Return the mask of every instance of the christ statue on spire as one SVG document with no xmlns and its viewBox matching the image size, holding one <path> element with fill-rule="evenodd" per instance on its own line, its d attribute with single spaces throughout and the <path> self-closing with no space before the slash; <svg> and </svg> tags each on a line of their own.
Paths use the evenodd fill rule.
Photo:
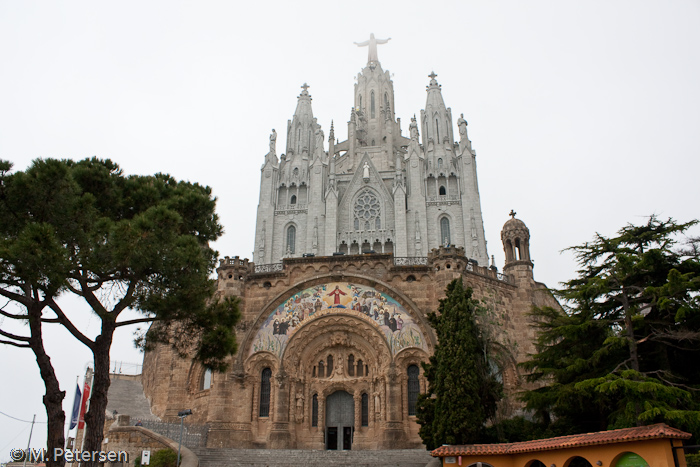
<svg viewBox="0 0 700 467">
<path fill-rule="evenodd" d="M 373 33 L 371 33 L 369 40 L 360 43 L 354 42 L 354 44 L 360 47 L 368 46 L 368 62 L 378 62 L 377 45 L 386 43 L 392 38 L 382 39 L 376 39 Z"/>
</svg>

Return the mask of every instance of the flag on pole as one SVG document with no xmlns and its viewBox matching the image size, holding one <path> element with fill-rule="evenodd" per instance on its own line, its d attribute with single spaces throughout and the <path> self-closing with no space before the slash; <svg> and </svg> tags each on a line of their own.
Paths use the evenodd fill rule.
<svg viewBox="0 0 700 467">
<path fill-rule="evenodd" d="M 83 429 L 85 424 L 84 419 L 85 414 L 87 411 L 87 405 L 90 393 L 90 385 L 87 380 L 84 383 L 84 388 L 82 396 L 82 400 L 79 418 L 79 424 L 78 428 Z"/>
<path fill-rule="evenodd" d="M 72 411 L 70 426 L 69 430 L 73 429 L 78 424 L 79 418 L 80 407 L 81 397 L 81 392 L 79 386 L 76 382 L 76 389 L 73 408 Z"/>
</svg>

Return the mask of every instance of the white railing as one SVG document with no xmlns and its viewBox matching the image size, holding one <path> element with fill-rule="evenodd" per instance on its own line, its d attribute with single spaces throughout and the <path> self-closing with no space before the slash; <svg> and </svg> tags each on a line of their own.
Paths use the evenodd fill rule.
<svg viewBox="0 0 700 467">
<path fill-rule="evenodd" d="M 394 257 L 394 266 L 428 266 L 428 257 Z"/>
<path fill-rule="evenodd" d="M 283 272 L 283 263 L 272 263 L 270 264 L 255 265 L 254 272 L 255 274 L 259 274 L 277 272 Z"/>
</svg>

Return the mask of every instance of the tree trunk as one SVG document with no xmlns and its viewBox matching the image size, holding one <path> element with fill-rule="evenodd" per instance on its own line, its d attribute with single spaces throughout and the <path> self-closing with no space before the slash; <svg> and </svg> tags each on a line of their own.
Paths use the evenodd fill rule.
<svg viewBox="0 0 700 467">
<path fill-rule="evenodd" d="M 107 319 L 102 320 L 102 333 L 96 339 L 93 347 L 94 371 L 94 379 L 89 408 L 85 416 L 87 427 L 84 450 L 90 452 L 103 450 L 102 442 L 104 434 L 105 416 L 108 399 L 107 395 L 110 384 L 110 367 L 109 354 L 115 327 L 113 323 Z M 100 462 L 92 461 L 83 463 L 83 467 L 97 467 Z"/>
<path fill-rule="evenodd" d="M 629 301 L 629 300 L 627 295 L 623 287 L 622 294 L 623 309 L 625 315 L 624 319 L 629 350 L 632 367 L 636 372 L 640 372 L 638 349 L 636 340 L 634 334 L 633 324 Z M 642 423 L 639 417 L 641 413 L 641 407 L 639 402 L 635 401 L 634 403 L 636 419 L 636 426 L 642 426 Z"/>
<path fill-rule="evenodd" d="M 46 410 L 48 422 L 47 431 L 47 451 L 49 455 L 45 461 L 47 467 L 63 467 L 65 463 L 63 457 L 54 460 L 52 454 L 56 448 L 64 449 L 65 445 L 65 436 L 64 432 L 65 422 L 65 415 L 62 405 L 66 392 L 60 390 L 60 386 L 50 359 L 46 353 L 43 345 L 41 315 L 42 306 L 33 302 L 28 308 L 28 318 L 30 330 L 30 339 L 29 344 L 35 355 L 40 372 L 46 390 L 43 400 Z"/>
</svg>

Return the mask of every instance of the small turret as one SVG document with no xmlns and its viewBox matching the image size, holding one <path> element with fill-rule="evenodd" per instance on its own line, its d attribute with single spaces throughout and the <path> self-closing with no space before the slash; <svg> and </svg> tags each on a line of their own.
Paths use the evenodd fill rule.
<svg viewBox="0 0 700 467">
<path fill-rule="evenodd" d="M 510 274 L 516 274 L 516 280 L 523 272 L 532 279 L 532 274 L 533 264 L 530 257 L 529 246 L 530 235 L 529 230 L 523 221 L 515 218 L 516 213 L 512 210 L 510 214 L 511 218 L 504 225 L 501 234 L 501 238 L 503 243 L 506 259 L 505 258 L 504 272 Z"/>
</svg>

